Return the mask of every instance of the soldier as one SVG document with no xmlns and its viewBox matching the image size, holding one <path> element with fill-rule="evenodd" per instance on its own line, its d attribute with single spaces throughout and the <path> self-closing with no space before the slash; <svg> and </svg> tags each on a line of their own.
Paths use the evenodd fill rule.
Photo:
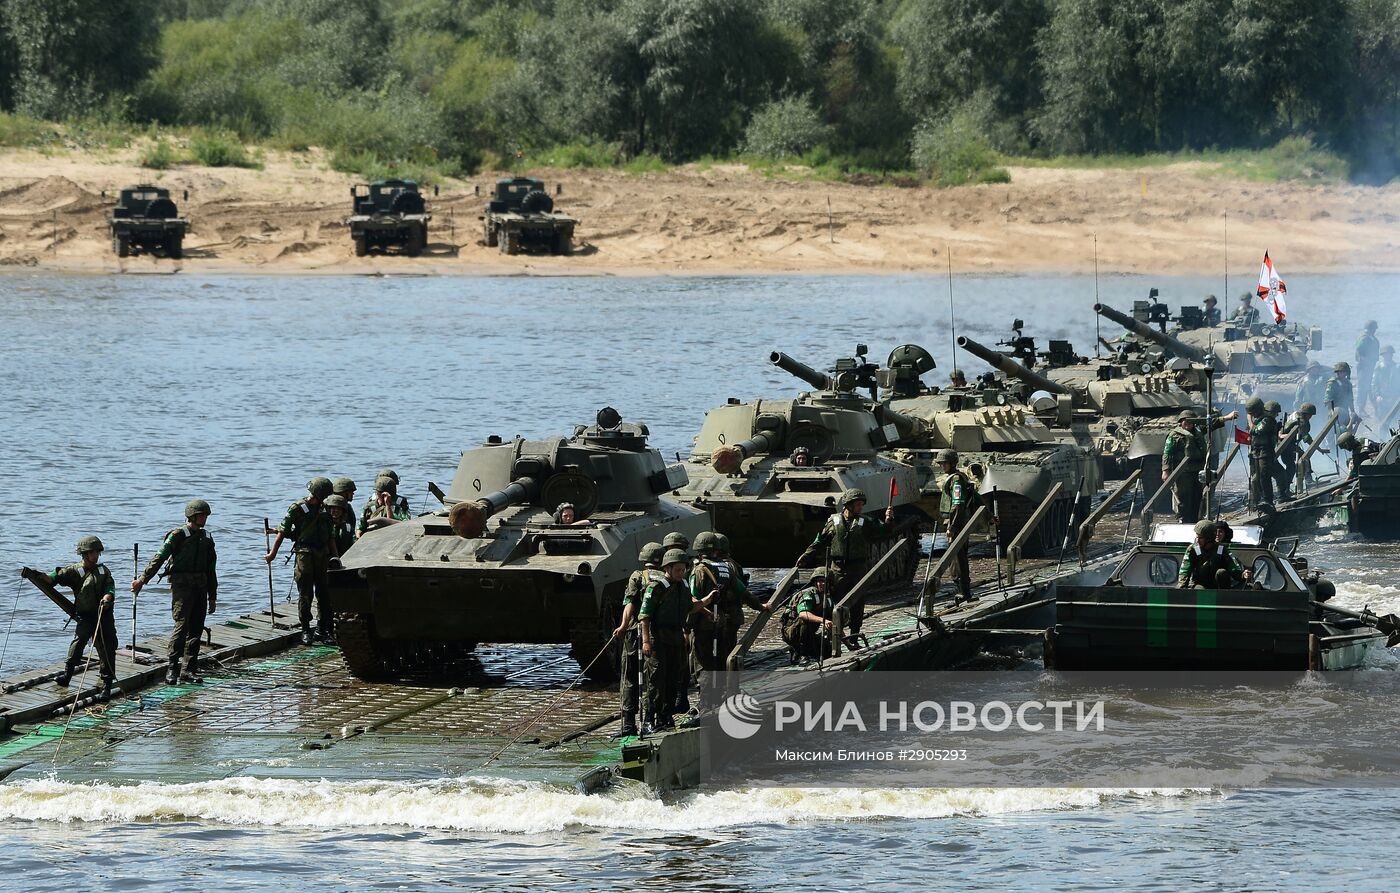
<svg viewBox="0 0 1400 893">
<path fill-rule="evenodd" d="M 401 520 L 411 517 L 411 509 L 407 499 L 397 493 L 397 489 L 401 482 L 397 472 L 390 468 L 383 468 L 376 474 L 376 484 L 379 478 L 389 478 L 393 483 L 393 513 L 391 517 Z"/>
<path fill-rule="evenodd" d="M 964 372 L 956 368 L 950 372 L 950 388 L 967 388 L 967 381 Z"/>
<path fill-rule="evenodd" d="M 623 719 L 621 728 L 615 737 L 637 736 L 639 704 L 638 689 L 640 678 L 639 630 L 636 624 L 644 590 L 649 584 L 665 579 L 659 569 L 664 552 L 662 544 L 653 542 L 643 546 L 638 557 L 643 566 L 630 575 L 623 596 L 623 610 L 620 622 L 612 635 L 621 642 L 620 679 L 619 692 Z"/>
<path fill-rule="evenodd" d="M 1273 487 L 1275 456 L 1278 439 L 1278 427 L 1276 418 L 1268 412 L 1266 405 L 1262 399 L 1254 396 L 1246 406 L 1250 418 L 1249 475 L 1250 508 L 1255 508 L 1266 503 L 1272 505 L 1274 500 Z"/>
<path fill-rule="evenodd" d="M 374 498 L 366 503 L 362 510 L 358 528 L 360 535 L 391 522 L 406 520 L 410 517 L 406 501 L 398 496 L 396 476 L 382 474 L 376 478 Z"/>
<path fill-rule="evenodd" d="M 790 463 L 796 467 L 809 467 L 811 464 L 810 452 L 806 446 L 798 446 L 792 452 L 789 459 Z"/>
<path fill-rule="evenodd" d="M 337 557 L 345 555 L 356 539 L 356 526 L 348 498 L 338 493 L 333 493 L 325 499 L 325 506 L 330 518 L 334 533 Z"/>
<path fill-rule="evenodd" d="M 565 502 L 558 505 L 553 513 L 552 518 L 554 524 L 564 526 L 578 526 L 583 527 L 592 526 L 593 522 L 588 519 L 578 519 L 575 504 Z"/>
<path fill-rule="evenodd" d="M 294 545 L 295 564 L 294 577 L 299 594 L 298 605 L 303 645 L 311 645 L 318 637 L 327 644 L 334 641 L 333 617 L 326 589 L 330 558 L 338 556 L 332 520 L 324 505 L 324 500 L 332 494 L 333 485 L 329 479 L 317 476 L 307 484 L 308 495 L 290 505 L 278 529 L 270 551 L 263 557 L 269 564 L 274 560 L 284 540 L 289 537 Z M 317 608 L 318 624 L 314 634 L 311 625 L 313 599 Z"/>
<path fill-rule="evenodd" d="M 694 543 L 698 558 L 690 576 L 690 592 L 692 599 L 705 605 L 707 609 L 696 613 L 692 621 L 692 643 L 693 667 L 698 670 L 718 671 L 724 669 L 726 659 L 737 643 L 738 633 L 744 622 L 743 604 L 760 611 L 767 611 L 771 606 L 750 593 L 742 576 L 736 572 L 736 566 L 723 558 L 718 535 L 707 531 L 698 535 Z"/>
<path fill-rule="evenodd" d="M 685 582 L 689 562 L 688 555 L 680 549 L 672 548 L 664 553 L 661 563 L 662 578 L 650 581 L 644 590 L 639 611 L 647 702 L 645 721 L 655 732 L 674 729 L 673 714 L 677 708 L 684 679 L 687 675 L 683 628 L 695 606 Z"/>
<path fill-rule="evenodd" d="M 894 509 L 888 506 L 882 519 L 864 516 L 866 494 L 858 489 L 848 489 L 842 494 L 842 510 L 829 517 L 816 538 L 799 559 L 798 566 L 811 567 L 825 556 L 828 584 L 831 588 L 833 602 L 839 602 L 869 569 L 871 541 L 891 535 Z M 864 595 L 850 605 L 848 647 L 856 648 L 864 615 Z"/>
<path fill-rule="evenodd" d="M 357 491 L 357 487 L 353 479 L 343 476 L 336 478 L 333 482 L 333 494 L 341 496 L 351 508 L 347 512 L 347 514 L 353 514 L 353 505 L 354 497 Z"/>
<path fill-rule="evenodd" d="M 1381 351 L 1380 359 L 1372 375 L 1371 400 L 1376 410 L 1373 414 L 1383 421 L 1382 414 L 1387 413 L 1400 395 L 1400 369 L 1394 362 L 1395 348 L 1387 344 Z"/>
<path fill-rule="evenodd" d="M 803 661 L 831 656 L 832 621 L 829 617 L 831 605 L 827 592 L 825 569 L 819 568 L 812 573 L 808 587 L 793 595 L 792 606 L 784 613 L 783 636 L 797 658 Z"/>
<path fill-rule="evenodd" d="M 1187 547 L 1180 565 L 1177 588 L 1229 589 L 1237 587 L 1239 581 L 1247 581 L 1251 578 L 1230 551 L 1227 543 L 1217 543 L 1217 522 L 1202 519 L 1194 527 L 1196 542 Z"/>
<path fill-rule="evenodd" d="M 1288 438 L 1288 443 L 1283 446 L 1279 454 L 1279 462 L 1276 481 L 1281 500 L 1291 498 L 1290 486 L 1297 476 L 1299 460 L 1304 449 L 1304 444 L 1311 444 L 1313 440 L 1310 432 L 1312 419 L 1316 412 L 1316 407 L 1310 403 L 1305 403 L 1280 431 L 1280 442 Z"/>
<path fill-rule="evenodd" d="M 1376 321 L 1367 321 L 1363 334 L 1358 338 L 1354 350 L 1357 375 L 1355 380 L 1357 413 L 1364 413 L 1369 409 L 1371 381 L 1380 352 L 1380 344 L 1375 335 L 1378 325 Z"/>
<path fill-rule="evenodd" d="M 174 629 L 169 639 L 166 682 L 172 685 L 182 682 L 201 684 L 203 680 L 197 673 L 200 640 L 207 614 L 215 612 L 217 597 L 216 551 L 214 541 L 204 528 L 212 509 L 204 499 L 193 499 L 185 507 L 186 524 L 170 531 L 165 538 L 161 548 L 140 576 L 131 582 L 131 591 L 136 594 L 157 575 L 166 563 L 171 588 Z"/>
<path fill-rule="evenodd" d="M 1207 295 L 1202 302 L 1204 306 L 1203 317 L 1206 326 L 1215 326 L 1220 324 L 1222 319 L 1222 315 L 1217 305 L 1217 299 L 1215 295 Z"/>
<path fill-rule="evenodd" d="M 945 521 L 946 533 L 950 543 L 969 522 L 979 499 L 976 488 L 957 467 L 958 453 L 951 449 L 941 449 L 936 457 L 936 461 L 945 478 L 940 486 L 940 511 Z M 970 574 L 967 545 L 965 541 L 956 558 L 956 571 L 958 591 L 962 597 L 971 598 Z"/>
<path fill-rule="evenodd" d="M 1247 328 L 1257 322 L 1258 314 L 1253 305 L 1254 298 L 1250 293 L 1246 292 L 1240 294 L 1240 302 L 1237 308 L 1230 317 L 1230 321 L 1234 324 Z"/>
<path fill-rule="evenodd" d="M 94 641 L 99 659 L 102 697 L 109 697 L 115 676 L 115 655 L 117 639 L 114 617 L 115 581 L 109 570 L 99 559 L 105 547 L 97 536 L 83 536 L 77 543 L 76 549 L 81 561 L 56 570 L 49 577 L 54 583 L 68 587 L 73 591 L 76 622 L 73 639 L 67 653 L 64 669 L 54 680 L 57 685 L 67 687 L 89 641 Z"/>
<path fill-rule="evenodd" d="M 1190 410 L 1183 410 L 1178 417 L 1178 425 L 1166 438 L 1162 460 L 1162 480 L 1166 481 L 1179 462 L 1186 461 L 1188 466 L 1176 478 L 1173 485 L 1173 499 L 1180 522 L 1193 524 L 1200 518 L 1202 491 L 1201 474 L 1209 457 L 1208 432 L 1213 431 L 1238 418 L 1238 411 L 1216 418 L 1202 430 L 1198 430 L 1197 423 L 1201 420 Z"/>
<path fill-rule="evenodd" d="M 1337 411 L 1338 417 L 1337 426 L 1354 432 L 1360 420 L 1354 409 L 1353 387 L 1350 375 L 1350 366 L 1345 362 L 1339 362 L 1334 365 L 1334 375 L 1327 381 L 1324 396 L 1324 403 L 1329 412 Z"/>
<path fill-rule="evenodd" d="M 1322 365 L 1315 361 L 1310 361 L 1304 377 L 1298 384 L 1295 390 L 1294 401 L 1294 411 L 1297 412 L 1303 404 L 1308 403 L 1315 405 L 1324 402 L 1324 371 Z"/>
<path fill-rule="evenodd" d="M 667 550 L 678 549 L 684 552 L 688 553 L 690 548 L 690 540 L 685 534 L 678 532 L 672 532 L 665 535 L 662 542 L 663 547 Z"/>
<path fill-rule="evenodd" d="M 1351 454 L 1348 463 L 1349 470 L 1348 477 L 1353 478 L 1359 474 L 1359 467 L 1368 459 L 1373 457 L 1379 453 L 1379 445 L 1366 438 L 1357 438 L 1353 432 L 1348 431 L 1343 433 L 1337 438 L 1336 445 L 1341 450 L 1345 450 Z"/>
</svg>

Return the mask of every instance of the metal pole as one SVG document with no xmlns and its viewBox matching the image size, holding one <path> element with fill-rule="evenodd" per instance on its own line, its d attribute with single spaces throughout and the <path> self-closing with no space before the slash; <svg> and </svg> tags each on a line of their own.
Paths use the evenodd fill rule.
<svg viewBox="0 0 1400 893">
<path fill-rule="evenodd" d="M 275 629 L 276 624 L 275 599 L 274 593 L 272 562 L 268 560 L 267 566 L 269 601 L 269 612 Z M 267 552 L 271 551 L 271 531 L 269 523 L 269 519 L 265 516 L 264 521 L 265 547 Z"/>
<path fill-rule="evenodd" d="M 993 486 L 991 495 L 992 511 L 992 525 L 995 548 L 995 559 L 998 585 L 998 589 L 1004 591 L 1005 587 L 1003 582 L 1002 569 L 1002 552 L 1000 538 L 998 503 L 998 488 Z"/>
<path fill-rule="evenodd" d="M 130 648 L 133 663 L 136 657 L 137 600 L 138 593 L 133 593 L 131 635 L 131 641 Z M 133 579 L 139 578 L 139 543 L 133 543 Z"/>
</svg>

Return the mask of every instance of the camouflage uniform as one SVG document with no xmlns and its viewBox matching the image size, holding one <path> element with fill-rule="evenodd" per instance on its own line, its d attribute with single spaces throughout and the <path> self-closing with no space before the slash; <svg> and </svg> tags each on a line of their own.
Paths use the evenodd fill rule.
<svg viewBox="0 0 1400 893">
<path fill-rule="evenodd" d="M 632 605 L 634 610 L 634 621 L 623 634 L 620 667 L 621 675 L 619 689 L 623 719 L 632 718 L 633 726 L 639 710 L 639 698 L 638 687 L 640 671 L 640 630 L 636 619 L 645 589 L 651 582 L 664 581 L 664 577 L 654 564 L 648 564 L 630 575 L 623 597 L 623 606 Z"/>
<path fill-rule="evenodd" d="M 359 533 L 363 534 L 366 530 L 369 522 L 374 518 L 385 517 L 398 521 L 408 520 L 410 516 L 407 500 L 395 494 L 392 506 L 387 510 L 377 504 L 377 500 L 373 498 L 366 502 L 361 511 L 358 526 Z"/>
<path fill-rule="evenodd" d="M 648 583 L 643 593 L 639 614 L 641 619 L 649 622 L 651 650 L 645 657 L 644 673 L 647 690 L 646 721 L 656 729 L 672 727 L 672 715 L 676 708 L 687 672 L 684 639 L 684 628 L 693 602 L 686 586 L 662 577 Z"/>
<path fill-rule="evenodd" d="M 1386 413 L 1400 395 L 1400 367 L 1395 364 L 1391 358 L 1391 354 L 1385 354 L 1375 368 L 1371 384 L 1371 397 L 1377 408 L 1378 413 Z"/>
<path fill-rule="evenodd" d="M 811 566 L 824 556 L 829 556 L 827 563 L 828 583 L 833 603 L 839 602 L 869 569 L 871 560 L 871 546 L 873 541 L 891 535 L 890 527 L 879 516 L 861 516 L 848 521 L 839 512 L 830 516 L 814 541 L 799 559 L 799 566 Z M 849 633 L 854 636 L 860 632 L 864 615 L 864 601 L 863 597 L 849 605 Z"/>
<path fill-rule="evenodd" d="M 1200 517 L 1203 488 L 1200 475 L 1205 468 L 1210 452 L 1206 431 L 1200 419 L 1196 419 L 1196 430 L 1187 430 L 1181 422 L 1167 435 L 1163 452 L 1163 470 L 1169 473 L 1183 460 L 1188 464 L 1173 482 L 1174 499 L 1180 523 L 1194 524 Z M 1224 421 L 1216 418 L 1205 427 L 1212 431 L 1224 426 Z"/>
<path fill-rule="evenodd" d="M 1342 428 L 1349 428 L 1354 410 L 1353 384 L 1349 376 L 1344 378 L 1339 373 L 1335 373 L 1327 382 L 1324 394 L 1324 401 L 1328 408 L 1337 412 L 1338 416 L 1337 427 Z"/>
<path fill-rule="evenodd" d="M 940 488 L 940 512 L 946 520 L 946 532 L 950 543 L 971 519 L 971 503 L 974 486 L 960 469 L 956 469 L 945 476 Z M 959 592 L 964 596 L 971 596 L 970 573 L 967 544 L 965 543 L 956 556 L 956 573 Z"/>
<path fill-rule="evenodd" d="M 1251 423 L 1249 452 L 1250 466 L 1250 506 L 1254 507 L 1264 503 L 1272 504 L 1274 500 L 1273 486 L 1278 438 L 1278 427 L 1277 420 L 1265 412 Z"/>
<path fill-rule="evenodd" d="M 115 679 L 115 656 L 117 637 L 112 604 L 103 609 L 100 602 L 105 594 L 115 597 L 115 582 L 108 568 L 99 562 L 90 572 L 79 562 L 57 570 L 49 576 L 53 583 L 72 588 L 77 616 L 75 624 L 74 636 L 67 653 L 63 677 L 71 677 L 82 658 L 83 651 L 89 641 L 94 641 L 99 658 L 101 678 L 105 683 Z"/>
<path fill-rule="evenodd" d="M 335 545 L 335 533 L 329 514 L 323 505 L 313 505 L 307 497 L 290 505 L 286 515 L 277 529 L 294 543 L 295 566 L 294 577 L 299 596 L 298 602 L 299 620 L 304 634 L 310 631 L 313 599 L 317 608 L 318 630 L 323 638 L 332 637 L 334 627 L 333 612 L 327 591 L 329 560 Z"/>
<path fill-rule="evenodd" d="M 1306 414 L 1295 414 L 1281 429 L 1279 435 L 1281 441 L 1292 433 L 1292 437 L 1279 453 L 1279 461 L 1276 467 L 1275 481 L 1281 498 L 1287 498 L 1293 482 L 1297 474 L 1298 463 L 1306 444 L 1311 444 L 1313 440 L 1310 432 L 1312 419 Z"/>
<path fill-rule="evenodd" d="M 1363 413 L 1370 402 L 1370 388 L 1374 370 L 1380 354 L 1380 343 L 1373 333 L 1376 328 L 1372 325 L 1368 325 L 1366 331 L 1359 337 L 1354 350 L 1356 365 L 1355 387 L 1356 391 L 1356 403 Z"/>
<path fill-rule="evenodd" d="M 1204 549 L 1197 543 L 1193 543 L 1185 550 L 1178 576 L 1178 588 L 1191 588 L 1195 586 L 1208 589 L 1233 588 L 1240 585 L 1244 569 L 1231 552 L 1227 543 L 1216 543 Z"/>
<path fill-rule="evenodd" d="M 815 586 L 810 586 L 796 593 L 793 599 L 792 613 L 798 632 L 792 644 L 800 657 L 813 658 L 831 656 L 831 639 L 821 635 L 821 624 L 801 618 L 801 614 L 807 612 L 823 619 L 829 619 L 828 615 L 831 607 L 830 597 L 819 592 Z"/>
<path fill-rule="evenodd" d="M 204 529 L 188 524 L 170 531 L 156 555 L 148 564 L 141 578 L 145 584 L 155 577 L 167 560 L 172 599 L 172 615 L 175 626 L 169 640 L 167 655 L 170 669 L 177 673 L 182 658 L 186 673 L 192 675 L 197 665 L 201 637 L 207 616 L 208 602 L 217 596 L 216 553 L 214 540 Z"/>
<path fill-rule="evenodd" d="M 1325 402 L 1325 383 L 1319 369 L 1319 374 L 1309 376 L 1305 375 L 1295 389 L 1293 410 L 1295 414 L 1304 404 L 1311 403 L 1316 406 L 1321 405 Z"/>
</svg>

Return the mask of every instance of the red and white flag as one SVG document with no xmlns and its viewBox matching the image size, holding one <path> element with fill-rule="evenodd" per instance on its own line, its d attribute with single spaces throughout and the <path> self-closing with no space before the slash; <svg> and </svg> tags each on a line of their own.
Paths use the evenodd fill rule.
<svg viewBox="0 0 1400 893">
<path fill-rule="evenodd" d="M 1272 261 L 1266 250 L 1260 271 L 1257 292 L 1259 298 L 1270 305 L 1275 323 L 1283 323 L 1286 316 L 1286 305 L 1284 297 L 1287 291 L 1285 283 L 1280 279 Z"/>
</svg>

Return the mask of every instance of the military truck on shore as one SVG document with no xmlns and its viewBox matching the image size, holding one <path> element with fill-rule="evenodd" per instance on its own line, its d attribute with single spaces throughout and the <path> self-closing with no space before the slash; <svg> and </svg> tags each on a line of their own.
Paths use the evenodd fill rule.
<svg viewBox="0 0 1400 893">
<path fill-rule="evenodd" d="M 543 181 L 525 176 L 498 180 L 493 195 L 483 215 L 484 240 L 487 247 L 498 247 L 503 254 L 512 255 L 531 250 L 546 251 L 554 256 L 571 254 L 576 219 L 564 214 L 554 212 L 554 203 Z"/>
<path fill-rule="evenodd" d="M 427 243 L 428 222 L 432 219 L 417 183 L 410 180 L 389 179 L 351 187 L 352 214 L 347 220 L 357 257 L 364 257 L 373 250 L 380 251 L 395 247 L 412 258 L 420 255 Z"/>
<path fill-rule="evenodd" d="M 179 215 L 178 210 L 167 189 L 145 184 L 121 189 L 117 205 L 110 212 L 108 223 L 114 253 L 123 258 L 140 253 L 158 253 L 173 260 L 183 257 L 183 239 L 189 228 L 189 221 Z"/>
</svg>

